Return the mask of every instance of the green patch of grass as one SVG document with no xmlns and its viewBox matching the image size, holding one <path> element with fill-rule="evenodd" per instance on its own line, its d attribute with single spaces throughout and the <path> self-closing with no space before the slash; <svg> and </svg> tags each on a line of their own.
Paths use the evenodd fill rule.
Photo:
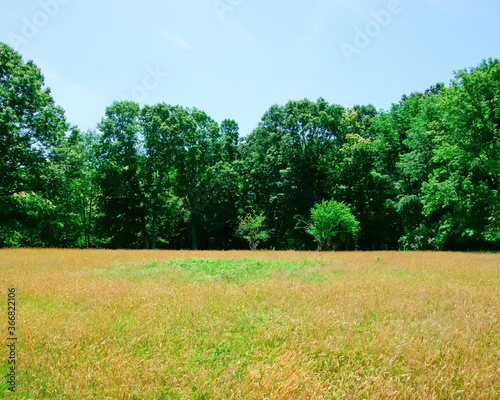
<svg viewBox="0 0 500 400">
<path fill-rule="evenodd" d="M 238 283 L 245 281 L 267 279 L 278 273 L 284 273 L 295 280 L 318 283 L 324 281 L 327 277 L 332 276 L 332 271 L 328 271 L 327 275 L 318 268 L 322 260 L 315 260 L 311 261 L 306 259 L 300 262 L 272 261 L 245 258 L 240 260 L 232 259 L 204 259 L 190 258 L 188 259 L 177 259 L 164 262 L 153 261 L 138 265 L 134 263 L 127 265 L 116 265 L 110 269 L 100 269 L 95 271 L 98 275 L 109 278 L 121 279 L 138 280 L 147 278 L 154 279 L 161 277 L 166 277 L 172 280 L 178 280 L 182 282 L 217 282 Z"/>
<path fill-rule="evenodd" d="M 9 389 L 8 377 L 7 373 L 8 374 L 10 370 L 9 366 L 6 361 L 4 364 L 0 365 L 0 372 L 2 379 L 1 377 L 0 384 L 0 394 L 5 392 Z"/>
</svg>

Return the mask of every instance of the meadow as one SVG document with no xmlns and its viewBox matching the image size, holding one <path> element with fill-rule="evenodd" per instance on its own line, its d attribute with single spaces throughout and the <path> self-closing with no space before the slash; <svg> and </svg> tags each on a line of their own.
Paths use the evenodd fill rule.
<svg viewBox="0 0 500 400">
<path fill-rule="evenodd" d="M 7 298 L 9 288 L 16 288 L 16 322 L 17 344 L 16 395 L 6 391 L 7 385 L 0 381 L 0 397 L 26 399 L 411 399 L 500 399 L 500 255 L 427 252 L 229 252 L 0 249 L 1 337 L 8 337 Z M 7 371 L 8 346 L 0 346 L 0 366 L 3 377 Z"/>
</svg>

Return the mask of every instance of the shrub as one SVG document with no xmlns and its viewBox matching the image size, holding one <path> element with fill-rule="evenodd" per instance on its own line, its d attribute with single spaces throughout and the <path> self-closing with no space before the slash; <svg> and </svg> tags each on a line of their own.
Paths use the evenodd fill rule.
<svg viewBox="0 0 500 400">
<path fill-rule="evenodd" d="M 359 223 L 352 214 L 349 205 L 332 200 L 326 201 L 315 205 L 311 211 L 311 218 L 312 222 L 308 226 L 306 231 L 313 236 L 318 243 L 318 250 L 331 250 L 337 248 L 341 242 L 345 241 L 348 236 L 356 234 L 359 230 Z"/>
<path fill-rule="evenodd" d="M 270 232 L 264 228 L 264 224 L 266 217 L 261 213 L 259 214 L 248 214 L 243 218 L 239 217 L 239 224 L 236 232 L 237 236 L 248 240 L 250 249 L 252 250 L 256 250 L 261 241 L 269 240 L 270 236 Z"/>
</svg>

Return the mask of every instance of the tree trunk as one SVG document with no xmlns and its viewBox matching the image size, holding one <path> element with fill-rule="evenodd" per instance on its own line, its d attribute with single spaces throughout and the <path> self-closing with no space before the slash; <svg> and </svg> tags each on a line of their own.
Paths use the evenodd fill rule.
<svg viewBox="0 0 500 400">
<path fill-rule="evenodd" d="M 192 236 L 192 250 L 197 250 L 197 231 L 196 226 L 194 221 L 193 220 L 191 224 Z"/>
<path fill-rule="evenodd" d="M 92 188 L 93 188 L 91 185 L 90 190 L 89 204 L 88 221 L 88 240 L 87 247 L 90 247 L 90 239 L 92 232 L 92 217 L 93 196 L 93 192 Z"/>
<path fill-rule="evenodd" d="M 83 218 L 84 238 L 84 247 L 86 248 L 90 247 L 88 245 L 88 231 L 86 215 L 86 207 L 85 196 L 82 196 L 82 202 L 83 214 Z"/>
<path fill-rule="evenodd" d="M 152 238 L 151 245 L 151 249 L 155 250 L 156 248 L 156 210 L 154 210 L 153 213 L 152 232 Z"/>
<path fill-rule="evenodd" d="M 145 249 L 149 249 L 149 237 L 147 230 L 147 225 L 146 218 L 143 214 L 142 219 L 143 233 L 142 231 L 143 239 L 143 244 Z"/>
</svg>

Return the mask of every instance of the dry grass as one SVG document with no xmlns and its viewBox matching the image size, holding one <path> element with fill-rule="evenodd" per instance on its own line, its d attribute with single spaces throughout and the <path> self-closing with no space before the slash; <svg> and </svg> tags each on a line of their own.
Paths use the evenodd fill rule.
<svg viewBox="0 0 500 400">
<path fill-rule="evenodd" d="M 484 254 L 375 252 L 369 253 L 233 252 L 199 252 L 36 250 L 20 250 L 0 250 L 0 291 L 6 300 L 8 287 L 15 286 L 18 293 L 18 398 L 41 399 L 470 399 L 500 399 L 500 256 Z M 299 270 L 280 269 L 270 276 L 236 281 L 215 278 L 196 280 L 181 267 L 162 268 L 165 261 L 192 258 L 241 259 L 242 266 L 250 258 L 298 263 Z M 6 302 L 2 300 L 0 330 L 7 333 Z M 6 360 L 7 349 L 2 345 L 0 358 Z"/>
</svg>

